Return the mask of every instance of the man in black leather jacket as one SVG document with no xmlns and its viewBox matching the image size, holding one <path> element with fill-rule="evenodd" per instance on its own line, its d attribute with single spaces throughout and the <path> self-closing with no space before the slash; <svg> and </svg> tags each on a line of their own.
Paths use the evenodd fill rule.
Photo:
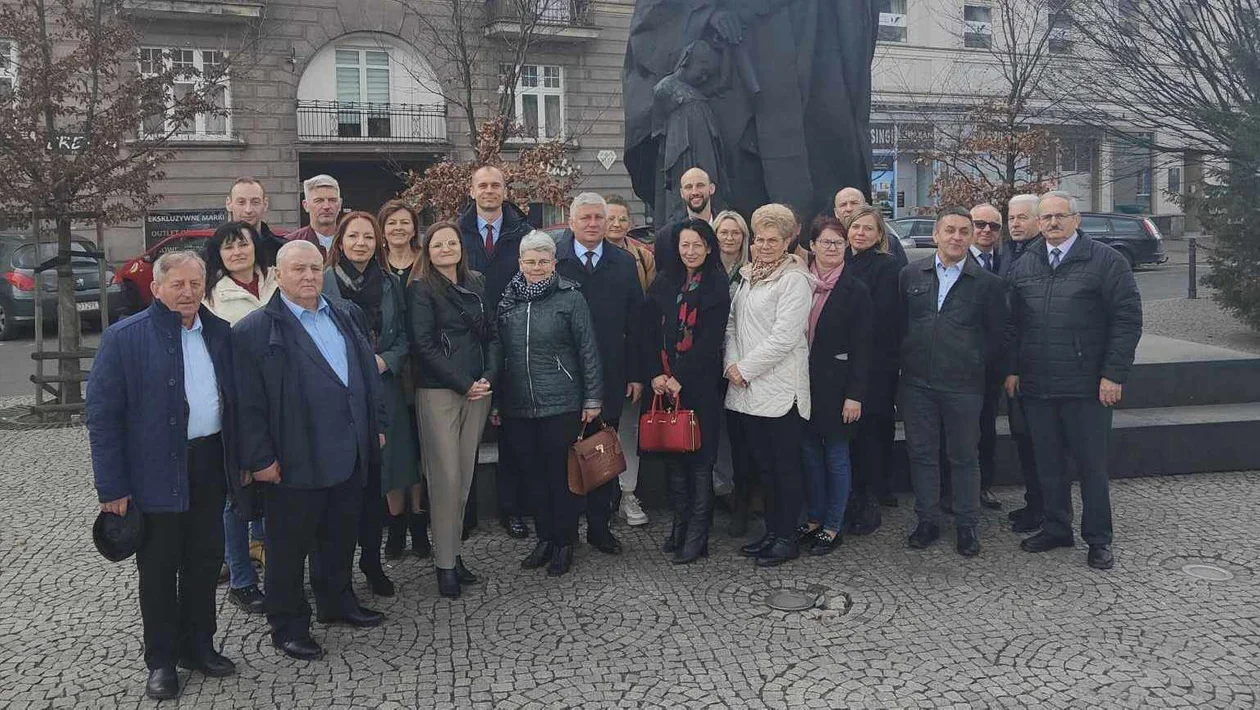
<svg viewBox="0 0 1260 710">
<path fill-rule="evenodd" d="M 1089 547 L 1088 564 L 1101 570 L 1113 567 L 1111 511 L 1106 457 L 1113 412 L 1131 369 L 1142 328 L 1141 299 L 1128 263 L 1121 255 L 1077 230 L 1081 219 L 1075 198 L 1065 192 L 1049 192 L 1041 197 L 1039 219 L 1042 235 L 1007 275 L 1012 303 L 1012 344 L 1006 387 L 1009 394 L 1020 391 L 1034 444 L 1037 470 L 1045 500 L 1045 520 L 1041 532 L 1021 542 L 1021 548 L 1032 553 L 1073 546 L 1071 483 L 1064 465 L 1066 448 L 1079 465 L 1083 508 L 1081 533 Z"/>
</svg>

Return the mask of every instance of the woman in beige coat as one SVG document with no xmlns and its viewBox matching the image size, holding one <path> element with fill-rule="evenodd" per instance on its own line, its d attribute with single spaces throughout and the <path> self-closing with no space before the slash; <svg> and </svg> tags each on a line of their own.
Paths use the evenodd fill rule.
<svg viewBox="0 0 1260 710">
<path fill-rule="evenodd" d="M 257 249 L 257 234 L 249 224 L 244 222 L 229 222 L 219 227 L 207 244 L 205 258 L 207 275 L 205 305 L 217 316 L 233 324 L 268 302 L 277 288 L 274 270 L 271 264 L 263 263 L 267 257 L 267 249 Z"/>
<path fill-rule="evenodd" d="M 757 473 L 766 501 L 766 536 L 740 549 L 744 555 L 755 557 L 758 566 L 774 566 L 799 556 L 794 530 L 803 500 L 804 481 L 800 459 L 803 422 L 810 414 L 810 388 L 806 331 L 815 282 L 803 260 L 787 251 L 798 224 L 792 211 L 786 206 L 773 204 L 760 207 L 752 216 L 751 262 L 741 268 L 742 281 L 732 300 L 726 335 L 725 375 L 729 383 L 725 405 L 736 428 L 730 436 L 746 441 L 750 461 L 740 462 Z"/>
</svg>

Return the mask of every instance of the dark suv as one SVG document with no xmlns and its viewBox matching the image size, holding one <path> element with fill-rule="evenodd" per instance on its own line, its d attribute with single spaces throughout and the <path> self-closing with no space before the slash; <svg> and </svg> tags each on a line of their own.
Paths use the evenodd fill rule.
<svg viewBox="0 0 1260 710">
<path fill-rule="evenodd" d="M 0 340 L 8 340 L 17 336 L 19 328 L 33 323 L 35 314 L 35 285 L 34 268 L 57 255 L 57 244 L 47 242 L 41 243 L 38 254 L 28 234 L 0 232 Z M 77 237 L 71 244 L 71 267 L 75 286 L 76 308 L 82 314 L 100 314 L 99 272 L 95 244 Z M 54 322 L 57 314 L 57 279 L 54 271 L 46 271 L 43 276 L 43 299 L 41 305 L 46 321 Z M 120 287 L 110 284 L 107 289 L 112 322 L 121 314 Z M 107 270 L 106 281 L 111 282 L 114 274 Z"/>
<path fill-rule="evenodd" d="M 1092 239 L 1108 245 L 1124 256 L 1132 268 L 1147 264 L 1161 264 L 1167 261 L 1169 257 L 1162 250 L 1162 236 L 1158 228 L 1151 219 L 1142 216 L 1105 213 L 1081 212 L 1080 229 Z"/>
</svg>

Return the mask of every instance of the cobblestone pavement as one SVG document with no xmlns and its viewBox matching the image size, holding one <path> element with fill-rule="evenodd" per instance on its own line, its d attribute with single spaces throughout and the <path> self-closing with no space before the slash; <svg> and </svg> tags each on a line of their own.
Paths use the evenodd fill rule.
<svg viewBox="0 0 1260 710">
<path fill-rule="evenodd" d="M 1084 546 L 1034 556 L 1020 552 L 998 513 L 985 511 L 980 558 L 962 559 L 947 540 L 924 553 L 906 550 L 903 543 L 911 514 L 904 500 L 874 537 L 850 539 L 832 556 L 761 571 L 736 555 L 737 541 L 717 534 L 709 558 L 689 567 L 674 567 L 656 550 L 666 523 L 658 513 L 648 528 L 618 528 L 627 552 L 615 559 L 582 547 L 573 572 L 558 581 L 517 566 L 528 546 L 485 524 L 466 545 L 465 558 L 485 579 L 456 602 L 439 598 L 429 562 L 405 558 L 390 571 L 401 590 L 393 599 L 372 599 L 356 572 L 360 596 L 389 615 L 384 627 L 361 631 L 315 625 L 314 634 L 330 655 L 315 664 L 292 661 L 270 648 L 261 618 L 247 616 L 223 601 L 216 640 L 241 669 L 237 676 L 217 681 L 180 671 L 188 707 L 419 707 L 423 708 L 694 707 L 804 708 L 877 707 L 1254 707 L 1260 690 L 1260 473 L 1241 473 L 1119 481 L 1113 490 L 1118 530 L 1118 566 L 1105 574 L 1086 568 Z M 107 564 L 90 545 L 90 525 L 95 509 L 85 431 L 0 431 L 0 589 L 0 708 L 146 706 L 134 564 Z M 821 589 L 828 597 L 828 607 L 795 614 L 772 611 L 763 601 L 768 591 L 784 587 Z M 1231 577 L 1220 582 L 1195 579 L 1182 570 L 1195 562 L 1210 565 Z M 1020 499 L 1017 489 L 998 491 L 1008 508 Z"/>
</svg>

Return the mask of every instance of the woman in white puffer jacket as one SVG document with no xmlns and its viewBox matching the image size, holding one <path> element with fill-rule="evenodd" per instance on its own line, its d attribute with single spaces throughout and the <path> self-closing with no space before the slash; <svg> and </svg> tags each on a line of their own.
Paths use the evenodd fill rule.
<svg viewBox="0 0 1260 710">
<path fill-rule="evenodd" d="M 725 375 L 729 382 L 725 406 L 732 414 L 732 440 L 740 436 L 750 460 L 734 463 L 755 472 L 765 497 L 766 535 L 741 549 L 742 554 L 754 557 L 758 566 L 774 566 L 799 556 L 795 530 L 803 501 L 804 481 L 800 457 L 803 424 L 810 414 L 810 387 L 806 330 L 815 282 L 803 260 L 787 251 L 798 224 L 789 207 L 772 204 L 761 207 L 752 214 L 752 262 L 741 268 L 743 280 L 733 296 L 726 334 Z"/>
<path fill-rule="evenodd" d="M 233 324 L 264 305 L 271 299 L 277 287 L 274 266 L 262 263 L 268 250 L 257 248 L 257 234 L 246 222 L 230 222 L 220 226 L 213 237 L 207 242 L 205 257 L 207 276 L 205 304 L 215 315 Z"/>
</svg>

